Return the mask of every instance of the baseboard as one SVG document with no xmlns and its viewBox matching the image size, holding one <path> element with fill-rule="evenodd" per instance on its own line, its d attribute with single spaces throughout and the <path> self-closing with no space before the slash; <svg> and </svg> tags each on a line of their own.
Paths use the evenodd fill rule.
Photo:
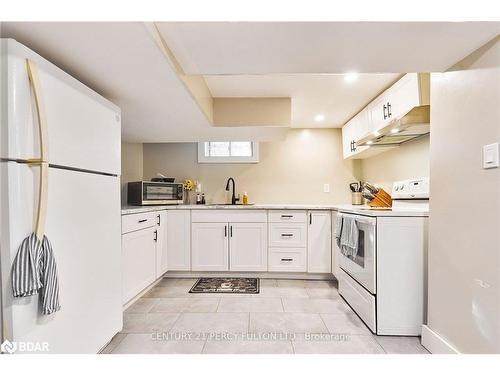
<svg viewBox="0 0 500 375">
<path fill-rule="evenodd" d="M 456 349 L 444 339 L 426 325 L 422 325 L 422 334 L 421 343 L 430 353 L 435 354 L 460 354 L 460 352 Z"/>
<path fill-rule="evenodd" d="M 156 280 L 151 284 L 145 288 L 134 297 L 122 306 L 122 310 L 124 311 L 133 304 L 144 295 L 148 292 L 160 282 L 164 276 L 163 274 L 162 277 L 161 277 Z"/>
<path fill-rule="evenodd" d="M 212 277 L 255 277 L 263 279 L 294 279 L 301 280 L 299 279 L 308 280 L 335 280 L 334 276 L 330 273 L 317 274 L 305 273 L 289 273 L 267 272 L 207 272 L 185 271 L 169 271 L 163 276 L 166 278 L 189 278 Z"/>
</svg>

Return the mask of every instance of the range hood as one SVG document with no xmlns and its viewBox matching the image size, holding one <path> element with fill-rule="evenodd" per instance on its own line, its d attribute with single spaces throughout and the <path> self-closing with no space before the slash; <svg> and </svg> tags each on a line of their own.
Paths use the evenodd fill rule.
<svg viewBox="0 0 500 375">
<path fill-rule="evenodd" d="M 428 105 L 415 107 L 402 117 L 394 120 L 377 132 L 371 133 L 356 142 L 356 146 L 368 146 L 372 147 L 377 146 L 393 146 L 401 144 L 429 133 L 430 131 L 430 106 Z"/>
</svg>

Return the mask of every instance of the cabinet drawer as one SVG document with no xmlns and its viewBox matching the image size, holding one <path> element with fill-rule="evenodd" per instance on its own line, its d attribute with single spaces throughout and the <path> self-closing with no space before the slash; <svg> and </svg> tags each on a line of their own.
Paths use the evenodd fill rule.
<svg viewBox="0 0 500 375">
<path fill-rule="evenodd" d="M 307 223 L 307 215 L 306 211 L 302 210 L 284 210 L 280 211 L 276 210 L 271 210 L 273 211 L 269 211 L 269 222 L 274 223 L 285 223 L 289 222 L 300 223 Z"/>
<path fill-rule="evenodd" d="M 269 247 L 306 247 L 306 224 L 300 223 L 269 223 Z"/>
<path fill-rule="evenodd" d="M 141 213 L 126 215 L 122 215 L 122 234 L 127 233 L 138 230 L 157 225 L 159 212 L 144 212 L 146 213 Z"/>
<path fill-rule="evenodd" d="M 306 272 L 306 248 L 269 248 L 269 263 L 268 270 L 272 272 Z"/>
<path fill-rule="evenodd" d="M 205 209 L 203 210 L 193 210 L 191 214 L 192 222 L 211 223 L 215 222 L 224 223 L 261 223 L 267 223 L 267 214 L 265 210 L 258 210 L 244 209 L 240 210 L 236 209 Z"/>
<path fill-rule="evenodd" d="M 344 298 L 371 330 L 374 334 L 376 332 L 375 301 L 375 297 L 372 295 L 362 287 L 344 271 L 340 268 L 339 275 L 339 294 Z"/>
</svg>

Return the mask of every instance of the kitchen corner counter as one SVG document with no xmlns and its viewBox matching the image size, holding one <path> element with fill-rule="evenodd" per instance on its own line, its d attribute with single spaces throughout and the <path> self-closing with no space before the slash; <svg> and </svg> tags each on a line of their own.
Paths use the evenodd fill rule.
<svg viewBox="0 0 500 375">
<path fill-rule="evenodd" d="M 215 204 L 199 205 L 194 204 L 190 205 L 163 205 L 141 206 L 123 206 L 121 210 L 122 215 L 164 210 L 195 210 L 218 209 L 228 209 L 235 210 L 233 209 L 254 210 L 301 210 L 335 210 L 337 206 L 335 205 L 321 204 L 253 204 L 245 205 Z"/>
<path fill-rule="evenodd" d="M 165 210 L 196 210 L 219 209 L 228 209 L 232 210 L 236 209 L 251 210 L 334 210 L 347 213 L 353 213 L 362 215 L 375 217 L 380 216 L 406 216 L 425 217 L 429 215 L 428 210 L 394 207 L 389 210 L 380 210 L 372 209 L 368 206 L 359 206 L 347 204 L 264 204 L 242 205 L 212 205 L 166 205 L 144 206 L 123 206 L 120 213 L 124 215 Z"/>
</svg>

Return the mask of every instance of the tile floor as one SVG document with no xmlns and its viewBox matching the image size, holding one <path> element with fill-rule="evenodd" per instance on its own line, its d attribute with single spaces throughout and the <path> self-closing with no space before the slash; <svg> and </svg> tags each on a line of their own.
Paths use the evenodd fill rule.
<svg viewBox="0 0 500 375">
<path fill-rule="evenodd" d="M 363 354 L 429 354 L 420 344 L 419 337 L 381 337 L 373 335 L 339 295 L 334 281 L 288 280 L 261 279 L 261 294 L 255 295 L 188 294 L 189 290 L 197 279 L 163 279 L 160 283 L 124 312 L 124 324 L 122 332 L 118 333 L 102 353 L 132 354 L 136 353 L 195 354 L 340 354 L 354 353 Z"/>
</svg>

